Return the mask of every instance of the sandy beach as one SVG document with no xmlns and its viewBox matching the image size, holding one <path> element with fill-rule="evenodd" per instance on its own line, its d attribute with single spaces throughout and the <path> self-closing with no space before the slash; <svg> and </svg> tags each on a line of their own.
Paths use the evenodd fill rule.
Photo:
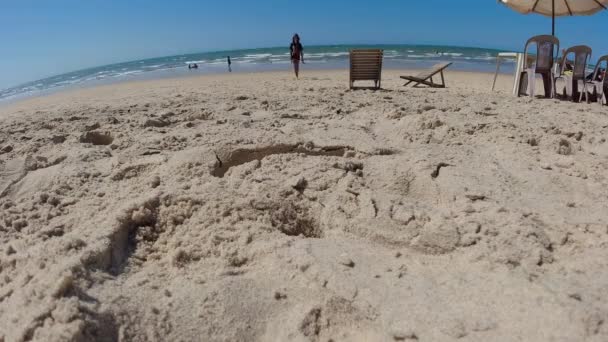
<svg viewBox="0 0 608 342">
<path fill-rule="evenodd" d="M 64 92 L 0 107 L 0 341 L 608 341 L 608 110 L 600 105 L 510 96 L 510 76 L 500 75 L 497 92 L 491 92 L 492 74 L 447 71 L 448 89 L 404 88 L 398 76 L 409 72 L 390 70 L 383 72 L 383 91 L 348 90 L 348 71 L 306 71 L 298 82 L 289 72 L 218 75 L 126 83 Z"/>
</svg>

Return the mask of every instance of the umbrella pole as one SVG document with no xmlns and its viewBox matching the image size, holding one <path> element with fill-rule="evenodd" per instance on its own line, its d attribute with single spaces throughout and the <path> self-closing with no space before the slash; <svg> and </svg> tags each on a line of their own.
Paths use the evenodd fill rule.
<svg viewBox="0 0 608 342">
<path fill-rule="evenodd" d="M 552 0 L 552 35 L 555 36 L 555 0 Z"/>
</svg>

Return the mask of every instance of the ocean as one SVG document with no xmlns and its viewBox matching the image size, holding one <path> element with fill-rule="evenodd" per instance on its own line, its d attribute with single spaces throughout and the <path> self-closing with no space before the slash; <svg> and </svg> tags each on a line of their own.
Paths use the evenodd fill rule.
<svg viewBox="0 0 608 342">
<path fill-rule="evenodd" d="M 197 74 L 221 73 L 228 72 L 226 56 L 230 56 L 232 61 L 232 72 L 241 72 L 288 70 L 290 66 L 288 45 L 283 47 L 210 52 L 146 59 L 85 69 L 30 82 L 18 86 L 0 90 L 0 102 L 4 102 L 53 92 L 69 88 L 86 87 L 124 81 L 176 77 Z M 306 64 L 302 68 L 304 73 L 307 69 L 347 69 L 349 50 L 356 48 L 381 48 L 385 51 L 384 67 L 390 69 L 412 69 L 428 67 L 440 61 L 453 62 L 452 70 L 493 72 L 495 68 L 495 57 L 500 50 L 479 48 L 421 45 L 335 45 L 331 46 L 304 46 Z M 506 63 L 502 72 L 513 72 L 514 63 Z M 198 64 L 198 69 L 188 70 L 188 64 Z"/>
</svg>

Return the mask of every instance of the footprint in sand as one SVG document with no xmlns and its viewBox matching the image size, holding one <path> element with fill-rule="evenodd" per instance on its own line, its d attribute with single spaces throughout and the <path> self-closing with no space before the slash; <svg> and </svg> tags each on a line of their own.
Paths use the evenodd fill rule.
<svg viewBox="0 0 608 342">
<path fill-rule="evenodd" d="M 114 138 L 111 134 L 107 132 L 94 131 L 90 131 L 85 133 L 80 136 L 80 143 L 89 143 L 95 145 L 109 145 L 113 142 Z"/>
</svg>

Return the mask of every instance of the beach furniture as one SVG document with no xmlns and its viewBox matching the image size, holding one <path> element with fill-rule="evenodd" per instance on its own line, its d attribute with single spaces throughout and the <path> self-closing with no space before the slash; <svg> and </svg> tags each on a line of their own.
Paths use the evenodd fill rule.
<svg viewBox="0 0 608 342">
<path fill-rule="evenodd" d="M 608 105 L 608 80 L 606 80 L 606 75 L 608 67 L 608 55 L 600 57 L 591 76 L 591 79 L 586 79 L 587 89 L 592 92 L 595 93 L 598 104 L 603 105 L 605 101 Z M 606 66 L 602 67 L 602 62 L 606 62 Z"/>
<path fill-rule="evenodd" d="M 492 87 L 492 91 L 494 91 L 496 86 L 497 79 L 499 74 L 501 65 L 504 60 L 514 60 L 516 66 L 514 70 L 514 74 L 512 90 L 512 95 L 517 96 L 518 94 L 521 74 L 520 70 L 523 70 L 524 66 L 524 53 L 512 52 L 499 52 L 496 57 L 497 64 Z M 531 56 L 527 56 L 529 65 L 533 64 L 535 60 L 535 56 L 529 55 Z"/>
<path fill-rule="evenodd" d="M 519 60 L 519 55 L 522 55 L 521 54 L 514 52 L 502 52 L 497 54 L 496 59 L 496 69 L 495 73 L 492 87 L 492 91 L 496 90 L 495 89 L 496 83 L 502 62 L 503 60 L 508 59 L 512 59 Z M 517 71 L 515 77 L 517 78 L 519 74 Z"/>
<path fill-rule="evenodd" d="M 374 81 L 375 88 L 378 89 L 381 87 L 381 79 L 383 56 L 383 50 L 379 49 L 359 49 L 359 50 L 350 50 L 350 88 L 353 89 L 355 81 Z"/>
<path fill-rule="evenodd" d="M 585 95 L 586 101 L 589 102 L 589 98 L 587 90 L 586 69 L 592 53 L 592 49 L 589 46 L 579 45 L 567 49 L 563 54 L 559 68 L 558 73 L 554 78 L 554 89 L 557 89 L 557 82 L 561 80 L 565 81 L 565 87 L 563 88 L 563 95 L 572 101 L 576 101 L 576 95 L 579 95 L 578 101 L 582 101 L 582 96 Z M 571 68 L 568 68 L 571 62 L 567 57 L 572 54 L 574 54 L 574 59 L 571 65 Z M 579 86 L 582 86 L 582 92 L 578 93 Z"/>
<path fill-rule="evenodd" d="M 536 75 L 541 74 L 545 93 L 545 97 L 555 97 L 554 87 L 555 86 L 553 69 L 559 49 L 559 41 L 556 37 L 548 35 L 540 35 L 530 38 L 526 43 L 524 51 L 523 68 L 519 70 L 520 74 L 517 96 L 526 95 L 533 97 L 535 96 L 535 87 Z M 536 59 L 529 58 L 529 49 L 532 45 L 536 45 Z"/>
<path fill-rule="evenodd" d="M 445 88 L 444 70 L 449 67 L 453 63 L 441 63 L 437 64 L 430 68 L 414 76 L 401 76 L 399 77 L 408 81 L 404 86 L 408 86 L 409 84 L 414 83 L 413 87 L 417 87 L 421 84 L 426 85 L 433 88 Z M 439 74 L 441 78 L 441 83 L 437 83 L 433 81 L 433 77 L 438 74 Z"/>
</svg>

